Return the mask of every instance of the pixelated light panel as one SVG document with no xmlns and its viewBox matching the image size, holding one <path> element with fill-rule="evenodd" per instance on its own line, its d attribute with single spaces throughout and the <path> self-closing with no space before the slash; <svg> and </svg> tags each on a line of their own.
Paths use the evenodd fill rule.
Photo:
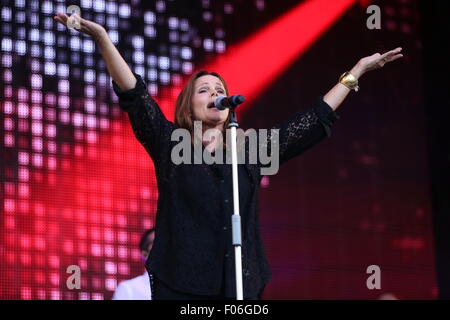
<svg viewBox="0 0 450 320">
<path fill-rule="evenodd" d="M 39 1 L 11 0 L 2 2 L 1 15 L 0 73 L 1 115 L 1 197 L 2 201 L 0 258 L 0 299 L 110 299 L 119 282 L 142 274 L 144 269 L 137 246 L 142 232 L 153 226 L 158 195 L 153 165 L 149 157 L 135 139 L 125 114 L 119 109 L 116 97 L 111 88 L 111 80 L 93 40 L 87 36 L 66 28 L 52 20 L 56 12 L 66 12 L 67 1 Z M 226 51 L 223 28 L 192 28 L 191 20 L 203 24 L 213 23 L 214 14 L 209 1 L 197 1 L 199 20 L 191 14 L 186 16 L 174 1 L 83 1 L 72 3 L 80 7 L 82 16 L 105 26 L 110 36 L 134 71 L 145 78 L 149 92 L 163 101 L 172 99 L 185 77 L 193 72 L 195 60 Z M 81 273 L 81 289 L 68 289 L 67 280 L 72 274 L 66 272 L 70 265 L 79 266 Z M 169 85 L 174 89 L 166 94 L 159 91 Z M 232 4 L 226 4 L 223 14 L 233 9 Z M 173 111 L 169 106 L 165 111 L 169 118 Z"/>
</svg>

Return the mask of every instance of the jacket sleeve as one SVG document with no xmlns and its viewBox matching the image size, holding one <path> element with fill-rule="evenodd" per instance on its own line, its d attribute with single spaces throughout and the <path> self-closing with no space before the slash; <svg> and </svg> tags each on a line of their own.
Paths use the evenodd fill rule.
<svg viewBox="0 0 450 320">
<path fill-rule="evenodd" d="M 340 118 L 324 100 L 321 95 L 310 108 L 304 111 L 295 113 L 293 116 L 271 129 L 279 129 L 278 137 L 272 137 L 272 132 L 268 132 L 267 147 L 271 153 L 270 141 L 272 138 L 272 143 L 279 143 L 279 160 L 280 164 L 287 161 L 311 148 L 327 137 L 331 136 L 331 126 Z"/>
<path fill-rule="evenodd" d="M 113 80 L 112 83 L 113 89 L 119 99 L 119 104 L 122 110 L 127 111 L 132 127 L 133 131 L 136 137 L 150 155 L 155 164 L 160 161 L 165 153 L 164 149 L 170 145 L 170 138 L 175 126 L 172 122 L 168 121 L 162 112 L 156 101 L 151 98 L 147 91 L 146 85 L 141 76 L 135 74 L 137 82 L 134 88 L 127 90 L 121 90 Z"/>
</svg>

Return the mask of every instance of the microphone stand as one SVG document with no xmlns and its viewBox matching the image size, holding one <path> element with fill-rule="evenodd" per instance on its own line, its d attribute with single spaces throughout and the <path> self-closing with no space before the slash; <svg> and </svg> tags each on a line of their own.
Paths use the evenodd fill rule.
<svg viewBox="0 0 450 320">
<path fill-rule="evenodd" d="M 236 298 L 238 300 L 243 300 L 243 288 L 242 265 L 242 255 L 241 250 L 242 246 L 241 227 L 241 222 L 239 202 L 238 168 L 237 149 L 237 136 L 236 129 L 238 126 L 236 114 L 235 110 L 236 106 L 230 106 L 229 111 L 231 113 L 228 127 L 231 128 L 231 140 L 232 162 L 233 195 L 233 200 L 234 212 L 232 216 L 232 241 L 235 251 Z"/>
</svg>

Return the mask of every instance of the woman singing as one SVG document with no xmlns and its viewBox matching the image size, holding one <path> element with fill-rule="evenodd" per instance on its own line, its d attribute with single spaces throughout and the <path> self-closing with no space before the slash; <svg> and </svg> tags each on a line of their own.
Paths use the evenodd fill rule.
<svg viewBox="0 0 450 320">
<path fill-rule="evenodd" d="M 156 218 L 156 232 L 154 244 L 146 266 L 152 280 L 153 299 L 228 299 L 236 297 L 233 248 L 231 238 L 231 215 L 233 211 L 231 166 L 227 164 L 175 164 L 170 157 L 175 142 L 170 139 L 175 129 L 184 128 L 194 135 L 194 121 L 201 121 L 203 132 L 213 128 L 221 134 L 226 130 L 230 114 L 229 109 L 221 110 L 210 106 L 217 97 L 229 95 L 226 82 L 220 75 L 205 71 L 195 72 L 177 98 L 174 123 L 167 120 L 156 103 L 147 92 L 146 85 L 140 76 L 133 73 L 115 47 L 103 27 L 91 21 L 79 17 L 79 31 L 89 35 L 96 41 L 113 81 L 113 88 L 119 99 L 120 107 L 127 112 L 135 135 L 153 160 L 157 179 L 159 194 Z M 299 112 L 276 127 L 279 131 L 279 162 L 282 163 L 302 153 L 330 135 L 331 126 L 338 118 L 335 112 L 352 89 L 358 91 L 358 79 L 366 72 L 382 67 L 386 64 L 402 57 L 401 47 L 383 54 L 376 54 L 363 58 L 348 72 L 344 73 L 334 87 L 304 112 Z M 270 277 L 270 272 L 259 230 L 258 207 L 258 191 L 261 179 L 260 164 L 246 164 L 238 164 L 240 213 L 242 217 L 242 266 L 244 299 L 259 299 Z M 226 135 L 219 134 L 213 139 L 209 137 L 202 139 L 202 151 L 213 153 L 224 145 L 220 138 Z M 62 24 L 67 25 L 68 15 L 59 13 L 53 18 Z"/>
</svg>

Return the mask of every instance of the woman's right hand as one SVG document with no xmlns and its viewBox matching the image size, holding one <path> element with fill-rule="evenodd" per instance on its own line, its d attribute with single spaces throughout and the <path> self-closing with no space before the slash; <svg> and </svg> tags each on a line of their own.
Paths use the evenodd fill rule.
<svg viewBox="0 0 450 320">
<path fill-rule="evenodd" d="M 104 27 L 96 23 L 86 19 L 82 18 L 75 13 L 73 15 L 76 20 L 79 21 L 79 25 L 75 26 L 74 29 L 78 31 L 86 34 L 91 36 L 95 41 L 99 40 L 107 34 L 107 33 Z M 68 22 L 69 18 L 67 14 L 58 12 L 53 19 L 67 27 Z"/>
<path fill-rule="evenodd" d="M 74 13 L 73 16 L 80 25 L 74 25 L 67 15 L 63 13 L 58 13 L 54 16 L 54 20 L 68 27 L 68 20 L 76 30 L 91 36 L 96 41 L 106 65 L 108 72 L 112 78 L 122 90 L 127 90 L 135 87 L 136 79 L 133 73 L 109 37 L 104 27 L 96 23 L 82 18 Z"/>
</svg>

